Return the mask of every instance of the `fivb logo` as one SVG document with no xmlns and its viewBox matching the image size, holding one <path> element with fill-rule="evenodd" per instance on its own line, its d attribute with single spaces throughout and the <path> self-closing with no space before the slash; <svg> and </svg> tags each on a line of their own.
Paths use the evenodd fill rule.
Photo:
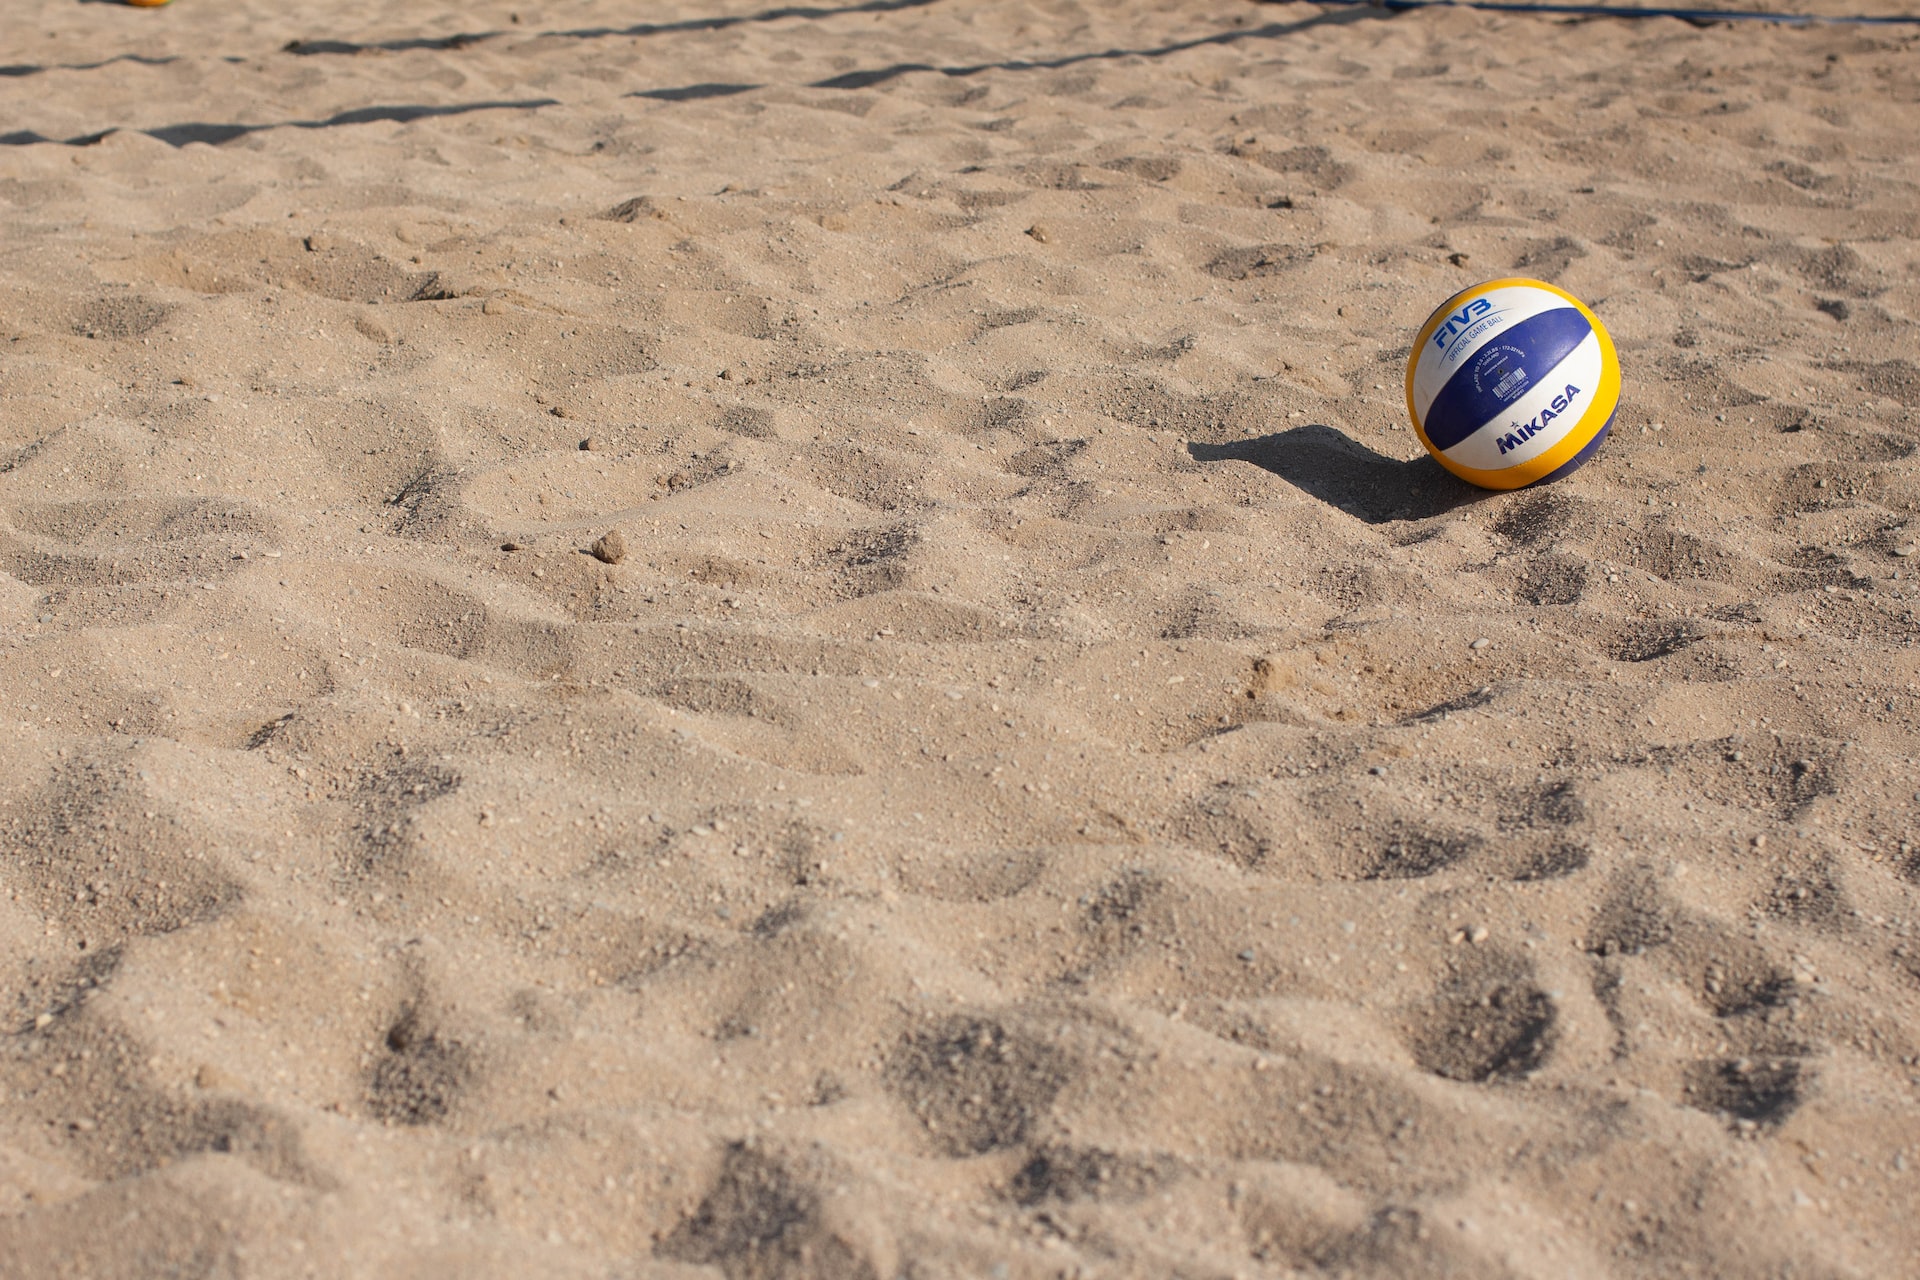
<svg viewBox="0 0 1920 1280">
<path fill-rule="evenodd" d="M 1444 352 L 1455 337 L 1489 315 L 1493 309 L 1490 301 L 1484 297 L 1475 299 L 1447 318 L 1434 333 L 1432 340 L 1437 347 Z"/>
<path fill-rule="evenodd" d="M 1496 442 L 1501 455 L 1519 448 L 1522 443 L 1543 431 L 1557 417 L 1570 410 L 1575 397 L 1581 394 L 1580 389 L 1569 384 L 1562 393 L 1554 397 L 1547 408 L 1525 425 L 1509 424 L 1512 429 L 1505 435 L 1498 438 Z"/>
</svg>

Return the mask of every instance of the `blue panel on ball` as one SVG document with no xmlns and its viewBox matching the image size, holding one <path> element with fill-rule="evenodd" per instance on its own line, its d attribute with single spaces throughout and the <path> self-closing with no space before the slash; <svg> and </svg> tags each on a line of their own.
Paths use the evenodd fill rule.
<svg viewBox="0 0 1920 1280">
<path fill-rule="evenodd" d="M 1452 448 L 1503 412 L 1505 407 L 1543 381 L 1593 330 L 1583 313 L 1572 307 L 1557 307 L 1532 316 L 1505 330 L 1498 330 L 1464 361 L 1434 398 L 1423 421 L 1424 430 L 1435 450 Z"/>
<path fill-rule="evenodd" d="M 1584 447 L 1554 471 L 1534 482 L 1537 485 L 1549 484 L 1564 478 L 1585 463 L 1597 450 L 1609 433 L 1613 419 L 1610 415 L 1608 420 Z"/>
</svg>

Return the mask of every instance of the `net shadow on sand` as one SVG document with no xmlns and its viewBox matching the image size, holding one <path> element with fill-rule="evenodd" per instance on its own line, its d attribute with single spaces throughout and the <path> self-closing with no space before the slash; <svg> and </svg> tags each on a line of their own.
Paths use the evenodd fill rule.
<svg viewBox="0 0 1920 1280">
<path fill-rule="evenodd" d="M 443 37 L 421 37 L 365 42 L 335 39 L 294 40 L 282 50 L 297 56 L 352 56 L 366 53 L 461 49 L 515 34 L 561 39 L 639 38 L 684 33 L 724 31 L 736 27 L 790 20 L 817 20 L 861 14 L 877 14 L 928 7 L 939 0 L 868 0 L 864 3 L 842 6 L 785 6 L 748 14 L 695 18 L 659 23 L 639 23 L 624 27 L 595 27 L 518 33 L 500 29 L 457 33 Z"/>
<path fill-rule="evenodd" d="M 1137 58 L 1162 58 L 1202 48 L 1285 38 L 1316 27 L 1366 21 L 1385 15 L 1386 10 L 1348 9 L 1316 14 L 1296 22 L 1266 24 L 1256 27 L 1223 31 L 1158 46 L 1139 48 L 1113 48 L 1068 54 L 1051 58 L 1017 59 L 949 66 L 921 63 L 901 63 L 879 68 L 851 71 L 811 83 L 808 87 L 845 90 L 869 88 L 912 73 L 935 73 L 951 78 L 964 78 L 992 71 L 1035 71 L 1058 70 L 1089 63 Z"/>
<path fill-rule="evenodd" d="M 764 87 L 756 83 L 705 82 L 682 86 L 634 91 L 624 96 L 667 102 L 695 101 L 736 95 Z"/>
<path fill-rule="evenodd" d="M 188 122 L 136 130 L 177 148 L 200 142 L 217 146 L 251 134 L 281 129 L 315 130 L 379 122 L 407 123 L 421 119 L 454 116 L 489 110 L 529 110 L 559 105 L 555 98 L 512 101 L 493 101 L 435 106 L 415 104 L 379 105 L 344 111 L 323 119 L 256 123 Z M 21 146 L 55 142 L 70 146 L 88 146 L 98 143 L 118 129 L 108 129 L 63 140 L 51 138 L 30 130 L 0 134 L 0 146 Z"/>
<path fill-rule="evenodd" d="M 90 63 L 42 64 L 14 64 L 0 65 L 0 79 L 33 76 L 55 71 L 79 72 L 97 70 L 124 64 L 132 64 L 155 67 L 169 65 L 179 60 L 171 56 L 153 56 L 134 54 L 121 54 Z"/>
</svg>

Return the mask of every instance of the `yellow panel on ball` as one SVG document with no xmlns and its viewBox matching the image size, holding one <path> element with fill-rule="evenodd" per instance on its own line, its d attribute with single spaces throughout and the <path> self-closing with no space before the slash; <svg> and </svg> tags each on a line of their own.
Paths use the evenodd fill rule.
<svg viewBox="0 0 1920 1280">
<path fill-rule="evenodd" d="M 1421 327 L 1408 361 L 1406 388 L 1409 415 L 1423 445 L 1447 470 L 1480 487 L 1504 490 L 1560 479 L 1590 459 L 1609 431 L 1619 401 L 1621 381 L 1617 352 L 1603 324 L 1585 304 L 1554 285 L 1524 277 L 1487 281 L 1457 293 L 1436 309 Z"/>
</svg>

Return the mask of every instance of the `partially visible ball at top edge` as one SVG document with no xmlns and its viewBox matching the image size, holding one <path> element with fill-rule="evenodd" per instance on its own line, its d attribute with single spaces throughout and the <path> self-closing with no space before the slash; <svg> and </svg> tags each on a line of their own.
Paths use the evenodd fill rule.
<svg viewBox="0 0 1920 1280">
<path fill-rule="evenodd" d="M 1599 318 L 1574 296 L 1550 284 L 1528 278 L 1504 278 L 1475 285 L 1450 297 L 1422 324 L 1407 363 L 1406 390 L 1409 415 L 1420 440 L 1442 466 L 1468 482 L 1488 489 L 1507 490 L 1563 478 L 1593 456 L 1610 429 L 1620 398 L 1621 376 L 1616 349 Z"/>
</svg>

